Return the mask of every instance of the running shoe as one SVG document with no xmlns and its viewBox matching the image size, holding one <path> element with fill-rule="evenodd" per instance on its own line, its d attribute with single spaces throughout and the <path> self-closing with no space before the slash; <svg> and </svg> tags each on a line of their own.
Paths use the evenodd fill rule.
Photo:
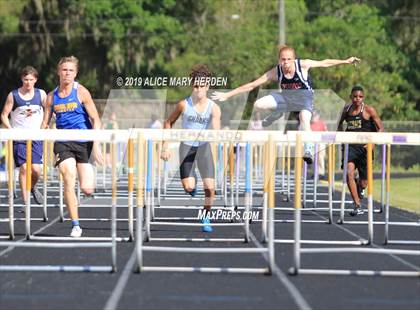
<svg viewBox="0 0 420 310">
<path fill-rule="evenodd" d="M 37 187 L 34 187 L 31 191 L 33 197 L 36 204 L 41 205 L 43 202 L 44 197 L 43 196 L 41 192 L 39 191 Z"/>
<path fill-rule="evenodd" d="M 309 165 L 311 165 L 313 163 L 314 157 L 313 145 L 309 143 L 306 143 L 304 146 L 304 151 L 303 160 Z"/>
<path fill-rule="evenodd" d="M 202 231 L 205 232 L 212 232 L 213 230 L 212 226 L 210 224 L 210 219 L 205 218 L 202 220 L 202 224 L 205 224 L 202 227 Z"/>
<path fill-rule="evenodd" d="M 80 238 L 82 235 L 82 228 L 79 226 L 73 226 L 71 232 L 70 236 L 74 238 Z"/>
<path fill-rule="evenodd" d="M 276 110 L 267 116 L 262 120 L 262 125 L 263 127 L 267 127 L 271 125 L 274 122 L 280 118 L 283 114 L 282 112 Z"/>
<path fill-rule="evenodd" d="M 361 206 L 361 205 L 354 204 L 354 209 L 349 212 L 349 213 L 351 216 L 355 216 L 364 214 L 364 212 Z"/>
</svg>

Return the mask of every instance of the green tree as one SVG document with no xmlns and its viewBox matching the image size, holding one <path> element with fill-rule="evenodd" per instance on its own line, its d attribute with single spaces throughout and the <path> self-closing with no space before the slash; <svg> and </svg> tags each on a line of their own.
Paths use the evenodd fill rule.
<svg viewBox="0 0 420 310">
<path fill-rule="evenodd" d="M 124 75 L 143 76 L 158 74 L 163 70 L 164 64 L 170 61 L 174 55 L 173 50 L 184 41 L 182 25 L 180 21 L 170 14 L 176 5 L 176 0 L 163 0 L 158 2 L 151 0 L 121 0 L 117 1 L 109 0 L 92 1 L 72 0 L 51 0 L 47 1 L 29 0 L 24 7 L 20 16 L 19 33 L 4 42 L 7 47 L 15 46 L 14 50 L 9 53 L 11 57 L 6 65 L 2 66 L 9 70 L 20 67 L 29 61 L 41 71 L 41 84 L 48 89 L 52 89 L 56 83 L 55 66 L 60 57 L 73 54 L 80 59 L 80 80 L 98 97 L 106 97 L 118 72 Z M 19 44 L 13 43 L 19 36 Z"/>
<path fill-rule="evenodd" d="M 378 9 L 362 4 L 352 4 L 341 8 L 339 18 L 336 14 L 322 16 L 312 19 L 304 34 L 304 44 L 308 47 L 305 51 L 306 57 L 321 58 L 344 58 L 354 54 L 362 59 L 362 64 L 355 69 L 346 66 L 323 70 L 313 70 L 312 75 L 317 83 L 316 88 L 331 88 L 339 93 L 342 98 L 347 98 L 349 91 L 354 84 L 360 84 L 364 86 L 368 97 L 367 101 L 375 106 L 384 119 L 405 119 L 414 113 L 414 106 L 404 101 L 404 91 L 409 85 L 402 73 L 408 66 L 408 57 L 398 49 L 389 36 L 386 30 L 386 18 L 380 16 Z"/>
</svg>

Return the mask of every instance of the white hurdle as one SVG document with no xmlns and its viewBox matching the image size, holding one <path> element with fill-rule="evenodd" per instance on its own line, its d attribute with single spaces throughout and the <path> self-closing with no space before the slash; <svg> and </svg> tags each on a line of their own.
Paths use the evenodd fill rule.
<svg viewBox="0 0 420 310">
<path fill-rule="evenodd" d="M 420 268 L 416 268 L 416 271 L 411 270 L 407 271 L 387 271 L 365 270 L 358 270 L 318 269 L 309 269 L 301 268 L 301 255 L 319 253 L 325 254 L 344 253 L 386 254 L 420 256 L 420 251 L 416 250 L 392 249 L 380 249 L 371 247 L 355 248 L 301 248 L 301 220 L 300 216 L 301 212 L 300 177 L 301 175 L 302 163 L 301 156 L 302 142 L 318 142 L 318 139 L 323 137 L 313 135 L 311 136 L 304 132 L 292 132 L 291 135 L 296 135 L 297 147 L 296 167 L 295 218 L 294 235 L 295 239 L 294 248 L 294 266 L 290 268 L 289 273 L 293 275 L 302 274 L 348 275 L 381 276 L 391 276 L 420 277 Z M 408 133 L 402 134 L 398 133 L 347 133 L 337 132 L 332 142 L 341 143 L 367 143 L 368 183 L 368 240 L 369 244 L 373 243 L 374 228 L 373 221 L 373 174 L 372 155 L 373 143 L 382 144 L 393 144 L 420 145 L 420 134 L 414 133 Z"/>
<path fill-rule="evenodd" d="M 195 226 L 201 226 L 204 224 L 198 223 L 187 223 L 151 222 L 150 200 L 147 196 L 147 192 L 152 192 L 148 187 L 150 186 L 151 172 L 150 174 L 152 151 L 151 153 L 152 140 L 177 141 L 187 141 L 191 140 L 200 141 L 219 141 L 230 142 L 232 151 L 230 157 L 232 160 L 233 150 L 233 142 L 248 142 L 247 135 L 241 132 L 229 131 L 207 131 L 185 130 L 181 131 L 171 130 L 165 130 L 160 134 L 152 137 L 148 139 L 147 144 L 145 138 L 150 133 L 139 132 L 138 145 L 139 143 L 139 163 L 143 163 L 147 159 L 147 170 L 144 174 L 146 175 L 146 206 L 145 233 L 143 233 L 142 223 L 143 219 L 143 207 L 142 194 L 138 198 L 137 210 L 136 233 L 137 272 L 152 271 L 201 272 L 234 273 L 271 273 L 274 267 L 274 247 L 272 242 L 274 234 L 274 226 L 272 221 L 274 202 L 274 174 L 265 175 L 266 181 L 272 189 L 269 199 L 269 235 L 271 240 L 266 248 L 252 247 L 237 247 L 233 248 L 225 247 L 221 248 L 205 247 L 196 248 L 190 247 L 148 246 L 144 246 L 144 241 L 203 241 L 207 242 L 216 241 L 232 241 L 232 238 L 223 239 L 209 238 L 181 238 L 151 238 L 151 233 L 150 228 L 151 224 L 160 225 Z M 230 254 L 268 254 L 268 266 L 264 268 L 208 267 L 145 266 L 143 262 L 144 260 L 144 252 L 189 253 L 210 253 L 215 254 L 219 253 Z M 275 161 L 274 154 L 275 145 L 273 135 L 270 135 L 268 145 L 270 149 L 270 155 L 268 165 L 274 166 Z M 211 226 L 222 226 L 226 225 L 233 226 L 239 225 L 244 227 L 245 231 L 249 230 L 249 222 L 245 220 L 245 223 L 212 223 Z M 246 191 L 246 210 L 249 210 L 250 194 L 249 182 Z M 140 164 L 139 169 L 138 185 L 143 186 L 143 170 Z M 251 156 L 251 147 L 246 147 L 247 158 L 249 164 Z M 231 177 L 231 190 L 234 186 L 233 177 Z M 245 238 L 241 242 L 247 241 L 248 234 L 246 231 Z M 250 170 L 247 176 L 248 181 L 251 175 Z M 143 189 L 139 188 L 137 193 L 142 193 Z M 235 199 L 231 192 L 231 200 Z M 233 173 L 233 169 L 231 169 L 231 176 Z"/>
<path fill-rule="evenodd" d="M 82 238 L 74 239 L 73 237 L 74 242 L 33 242 L 33 240 L 51 240 L 40 237 L 31 235 L 30 230 L 30 198 L 25 209 L 25 228 L 27 241 L 22 242 L 10 241 L 0 241 L 0 247 L 5 247 L 18 248 L 22 247 L 39 248 L 111 248 L 111 261 L 110 265 L 48 265 L 0 265 L 0 271 L 37 271 L 82 272 L 115 272 L 117 256 L 116 239 L 117 224 L 116 217 L 116 156 L 115 152 L 116 146 L 116 134 L 110 132 L 90 130 L 34 130 L 30 131 L 17 129 L 15 130 L 0 130 L 0 140 L 7 140 L 10 148 L 12 140 L 21 140 L 28 141 L 27 146 L 27 165 L 30 166 L 32 157 L 31 139 L 42 140 L 49 140 L 53 141 L 57 140 L 74 141 L 82 140 L 93 141 L 112 141 L 112 194 L 111 215 L 111 236 L 108 238 L 102 238 L 105 242 L 99 242 L 97 238 Z M 28 168 L 26 189 L 30 195 L 31 181 L 31 169 Z M 9 210 L 13 210 L 13 199 L 9 196 Z M 67 241 L 71 238 L 63 237 L 56 237 L 56 241 Z M 126 139 L 126 133 L 122 132 L 119 138 Z M 12 167 L 12 162 L 9 157 L 9 167 Z M 13 173 L 9 171 L 9 178 L 13 177 Z M 92 240 L 96 242 L 82 242 Z M 9 224 L 13 223 L 13 217 Z M 11 185 L 9 181 L 9 190 Z"/>
<path fill-rule="evenodd" d="M 389 226 L 393 225 L 396 226 L 405 226 L 420 227 L 420 222 L 405 223 L 399 222 L 390 222 L 389 218 L 390 196 L 390 187 L 391 187 L 390 183 L 391 179 L 390 175 L 391 161 L 391 144 L 387 144 L 386 151 L 386 186 L 385 190 L 386 194 L 385 193 L 386 198 L 385 209 L 385 217 L 384 244 L 388 244 L 411 245 L 420 245 L 420 240 L 396 240 L 390 239 L 389 234 Z M 382 190 L 381 197 L 383 196 Z"/>
</svg>

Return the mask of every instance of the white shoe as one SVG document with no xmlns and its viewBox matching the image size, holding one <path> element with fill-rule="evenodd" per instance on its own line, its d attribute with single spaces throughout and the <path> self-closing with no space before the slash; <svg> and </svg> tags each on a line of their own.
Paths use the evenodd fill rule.
<svg viewBox="0 0 420 310">
<path fill-rule="evenodd" d="M 74 238 L 80 238 L 82 235 L 82 230 L 80 226 L 73 226 L 72 229 L 70 236 Z"/>
</svg>

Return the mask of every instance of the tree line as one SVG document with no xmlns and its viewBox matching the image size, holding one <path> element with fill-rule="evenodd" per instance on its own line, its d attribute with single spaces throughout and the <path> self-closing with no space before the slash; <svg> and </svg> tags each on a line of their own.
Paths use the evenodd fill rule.
<svg viewBox="0 0 420 310">
<path fill-rule="evenodd" d="M 41 74 L 37 86 L 51 91 L 57 84 L 55 69 L 59 58 L 66 55 L 76 55 L 80 60 L 79 80 L 90 90 L 95 98 L 106 98 L 113 87 L 117 76 L 149 77 L 168 76 L 186 76 L 195 63 L 206 63 L 215 75 L 228 78 L 227 88 L 233 88 L 256 78 L 277 62 L 278 35 L 278 0 L 100 0 L 94 1 L 72 0 L 0 0 L 0 71 L 2 79 L 0 86 L 0 98 L 2 103 L 10 90 L 20 85 L 19 68 L 29 64 L 37 68 Z M 419 88 L 419 16 L 419 2 L 414 0 L 356 0 L 286 0 L 286 43 L 296 49 L 298 57 L 315 59 L 336 58 L 346 58 L 352 55 L 362 58 L 362 64 L 355 69 L 346 66 L 310 71 L 316 88 L 333 90 L 343 98 L 347 98 L 352 85 L 359 84 L 365 88 L 368 103 L 373 104 L 384 120 L 418 120 L 420 115 Z M 170 100 L 176 100 L 188 94 L 188 87 L 170 88 L 168 95 Z"/>
</svg>

